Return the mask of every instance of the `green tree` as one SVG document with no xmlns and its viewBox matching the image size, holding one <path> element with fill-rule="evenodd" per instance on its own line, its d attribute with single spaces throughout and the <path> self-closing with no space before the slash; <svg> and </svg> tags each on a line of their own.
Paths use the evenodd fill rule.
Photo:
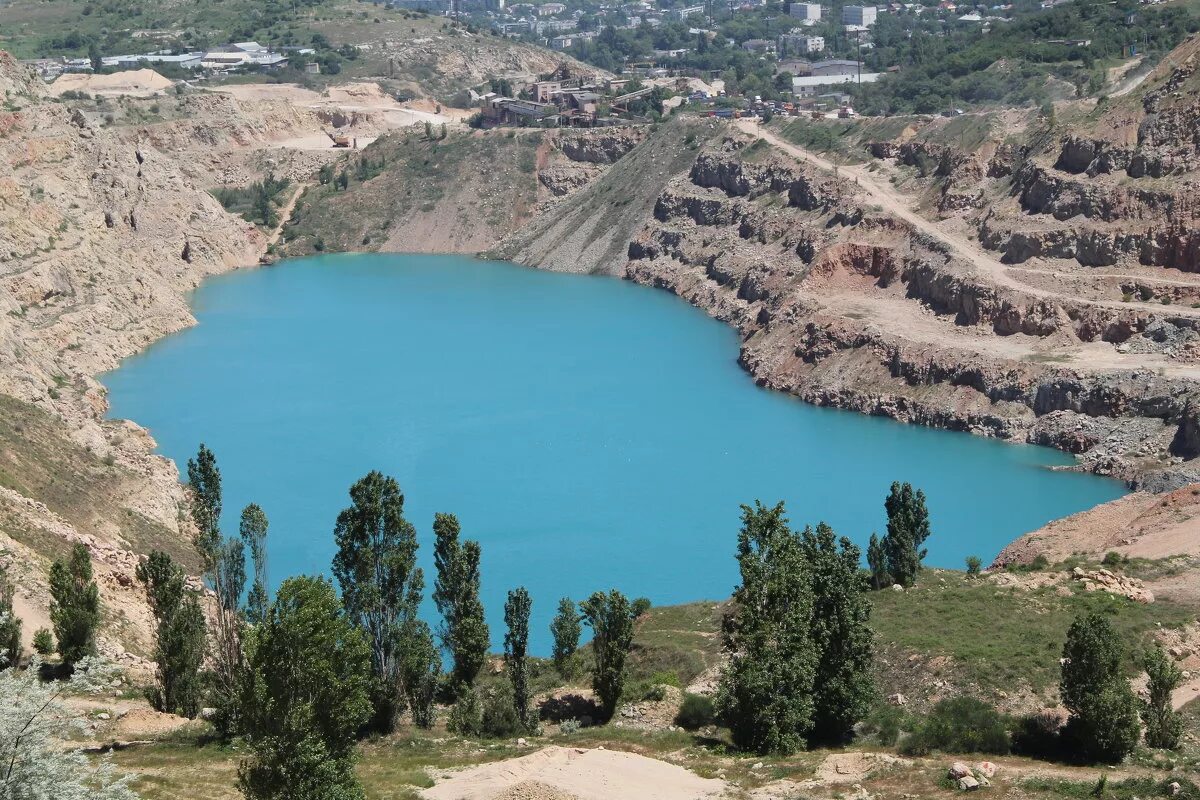
<svg viewBox="0 0 1200 800">
<path fill-rule="evenodd" d="M 1172 694 L 1182 680 L 1182 672 L 1163 650 L 1160 645 L 1156 644 L 1144 655 L 1143 666 L 1148 675 L 1147 696 L 1141 714 L 1145 727 L 1145 738 L 1148 746 L 1163 749 L 1176 749 L 1179 745 L 1183 729 L 1182 716 L 1173 709 Z"/>
<path fill-rule="evenodd" d="M 365 796 L 354 772 L 356 734 L 371 716 L 371 651 L 362 629 L 347 618 L 331 584 L 322 578 L 299 577 L 286 580 L 279 588 L 266 620 L 248 635 L 249 679 L 245 704 L 245 733 L 251 754 L 239 767 L 238 786 L 249 800 L 358 800 Z"/>
<path fill-rule="evenodd" d="M 147 597 L 156 619 L 156 643 L 155 654 L 157 686 L 147 690 L 148 699 L 156 710 L 193 718 L 199 713 L 202 693 L 201 671 L 205 652 L 206 622 L 195 592 L 187 590 L 183 570 L 166 553 L 155 550 L 137 568 L 137 577 L 145 584 Z"/>
<path fill-rule="evenodd" d="M 818 655 L 813 686 L 813 713 L 809 743 L 842 744 L 851 738 L 854 725 L 870 711 L 876 696 L 872 678 L 873 634 L 869 626 L 871 606 L 867 599 L 868 580 L 859 567 L 862 552 L 847 537 L 838 538 L 828 525 L 822 523 L 814 530 L 806 528 L 801 535 L 801 542 L 811 575 L 813 604 L 810 637 Z"/>
<path fill-rule="evenodd" d="M 268 532 L 269 522 L 265 512 L 256 504 L 251 503 L 244 508 L 241 515 L 239 531 L 242 540 L 249 548 L 253 565 L 253 579 L 246 603 L 246 617 L 250 623 L 257 625 L 265 619 L 269 603 L 266 586 L 268 581 L 267 570 L 266 536 Z"/>
<path fill-rule="evenodd" d="M 530 710 L 530 694 L 527 652 L 531 606 L 531 597 L 523 586 L 509 592 L 505 605 L 505 621 L 507 629 L 504 642 L 506 667 L 513 691 L 512 699 L 514 707 L 521 722 L 527 729 L 531 727 Z"/>
<path fill-rule="evenodd" d="M 434 558 L 437 575 L 433 596 L 436 605 L 444 620 L 441 635 L 444 646 L 450 651 L 453 661 L 452 676 L 457 684 L 472 684 L 484 664 L 489 640 L 489 630 L 484 618 L 484 610 L 479 596 L 481 551 L 478 542 L 468 540 L 460 543 L 460 525 L 455 515 L 439 513 L 435 515 L 433 527 L 435 535 Z"/>
<path fill-rule="evenodd" d="M 568 596 L 560 599 L 557 613 L 552 622 L 550 628 L 553 638 L 553 660 L 556 668 L 560 675 L 567 678 L 572 670 L 572 664 L 583 631 L 578 611 L 573 601 Z"/>
<path fill-rule="evenodd" d="M 49 629 L 44 628 L 40 628 L 34 632 L 32 639 L 32 644 L 36 653 L 43 656 L 49 655 L 55 651 L 55 644 L 53 635 Z"/>
<path fill-rule="evenodd" d="M 892 580 L 888 570 L 888 557 L 884 541 L 879 538 L 876 533 L 872 533 L 869 542 L 867 552 L 867 560 L 869 568 L 871 585 L 873 589 L 878 590 L 891 586 Z"/>
<path fill-rule="evenodd" d="M 734 744 L 743 749 L 763 753 L 791 753 L 803 746 L 814 719 L 813 689 L 817 668 L 817 653 L 809 633 L 813 614 L 812 575 L 799 538 L 789 527 L 783 503 L 768 508 L 758 501 L 753 508 L 743 505 L 737 552 L 741 583 L 734 591 L 733 604 L 723 623 L 724 647 L 730 659 L 721 676 L 716 702 L 719 718 L 730 728 Z"/>
<path fill-rule="evenodd" d="M 404 635 L 405 646 L 402 664 L 402 682 L 414 724 L 421 728 L 430 729 L 435 722 L 434 701 L 436 696 L 441 665 L 441 658 L 429 626 L 423 620 L 413 619 Z"/>
<path fill-rule="evenodd" d="M 365 631 L 371 654 L 373 726 L 378 731 L 390 733 L 403 706 L 402 664 L 405 632 L 415 630 L 410 623 L 416 617 L 420 600 L 420 589 L 413 591 L 414 584 L 423 587 L 423 577 L 416 565 L 417 543 L 415 527 L 403 516 L 404 498 L 397 481 L 373 470 L 350 488 L 351 505 L 339 514 L 335 528 L 335 538 L 338 549 L 333 561 L 333 572 L 340 586 L 344 605 L 351 621 Z"/>
<path fill-rule="evenodd" d="M 0 669 L 17 666 L 22 651 L 21 636 L 22 622 L 16 615 L 14 609 L 14 588 L 8 578 L 7 570 L 0 564 Z"/>
<path fill-rule="evenodd" d="M 197 547 L 204 561 L 205 571 L 211 570 L 215 565 L 221 540 L 220 521 L 222 506 L 221 476 L 213 452 L 201 443 L 196 457 L 187 462 L 188 485 L 192 492 L 191 515 L 197 529 Z"/>
<path fill-rule="evenodd" d="M 1096 613 L 1076 618 L 1069 629 L 1064 647 L 1059 696 L 1071 715 L 1063 734 L 1084 759 L 1113 763 L 1120 762 L 1137 744 L 1140 732 L 1137 701 L 1121 671 L 1123 648 L 1118 634 L 1106 618 Z"/>
<path fill-rule="evenodd" d="M 581 615 L 593 632 L 593 652 L 594 660 L 592 687 L 601 704 L 601 710 L 604 720 L 610 719 L 614 713 L 624 685 L 624 668 L 626 658 L 632 646 L 634 627 L 634 618 L 631 605 L 625 595 L 614 589 L 608 593 L 596 592 L 580 604 Z"/>
<path fill-rule="evenodd" d="M 894 482 L 885 503 L 888 520 L 884 545 L 887 555 L 888 571 L 895 582 L 906 587 L 913 585 L 921 568 L 921 563 L 927 552 L 923 545 L 930 535 L 930 526 L 925 495 L 921 490 L 914 491 L 910 483 Z"/>
<path fill-rule="evenodd" d="M 85 545 L 77 543 L 73 547 L 68 560 L 54 560 L 49 575 L 51 599 L 50 616 L 62 661 L 69 668 L 84 657 L 96 655 L 95 633 L 99 620 L 99 600 L 98 587 L 94 581 L 90 556 Z"/>
<path fill-rule="evenodd" d="M 210 674 L 211 693 L 210 702 L 216 710 L 213 722 L 223 736 L 230 737 L 240 732 L 239 714 L 245 663 L 243 645 L 244 623 L 240 603 L 246 580 L 244 545 L 240 539 L 220 537 L 215 560 L 211 573 L 215 595 L 215 624 L 212 637 L 212 668 Z"/>
</svg>

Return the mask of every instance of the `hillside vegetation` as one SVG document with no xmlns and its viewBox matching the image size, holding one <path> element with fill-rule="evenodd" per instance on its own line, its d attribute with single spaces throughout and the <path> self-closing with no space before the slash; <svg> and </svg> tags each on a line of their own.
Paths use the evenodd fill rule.
<svg viewBox="0 0 1200 800">
<path fill-rule="evenodd" d="M 286 251 L 289 255 L 326 251 L 366 250 L 472 252 L 487 248 L 494 240 L 529 218 L 538 195 L 537 154 L 544 136 L 539 132 L 482 134 L 444 131 L 438 128 L 389 134 L 341 163 L 322 172 L 319 182 L 303 194 L 285 231 Z"/>
</svg>

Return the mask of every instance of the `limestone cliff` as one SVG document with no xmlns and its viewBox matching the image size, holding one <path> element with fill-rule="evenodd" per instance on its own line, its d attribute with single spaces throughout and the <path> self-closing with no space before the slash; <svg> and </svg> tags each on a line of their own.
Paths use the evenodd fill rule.
<svg viewBox="0 0 1200 800">
<path fill-rule="evenodd" d="M 132 423 L 105 421 L 106 397 L 95 376 L 157 339 L 193 322 L 186 296 L 204 277 L 256 262 L 264 243 L 262 233 L 231 215 L 186 176 L 173 158 L 135 130 L 102 128 L 45 95 L 43 87 L 5 53 L 0 53 L 0 91 L 8 98 L 0 117 L 0 394 L 5 410 L 0 416 L 0 549 L 18 570 L 19 599 L 33 620 L 44 618 L 46 602 L 41 578 L 50 558 L 60 555 L 71 541 L 86 541 L 100 565 L 105 606 L 122 619 L 109 619 L 113 653 L 125 646 L 143 654 L 148 648 L 142 592 L 129 580 L 136 554 L 159 546 L 186 560 L 190 549 L 180 523 L 182 494 L 174 464 L 151 454 L 152 440 Z"/>
</svg>

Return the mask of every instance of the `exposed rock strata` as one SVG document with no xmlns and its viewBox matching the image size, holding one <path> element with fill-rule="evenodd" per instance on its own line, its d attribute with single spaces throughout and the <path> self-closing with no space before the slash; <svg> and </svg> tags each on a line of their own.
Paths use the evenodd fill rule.
<svg viewBox="0 0 1200 800">
<path fill-rule="evenodd" d="M 625 259 L 602 266 L 629 279 L 670 291 L 737 328 L 743 338 L 740 362 L 760 384 L 794 394 L 809 402 L 927 425 L 1053 446 L 1078 455 L 1081 468 L 1158 488 L 1176 485 L 1194 474 L 1194 412 L 1200 397 L 1192 381 L 1159 377 L 1151 371 L 1081 371 L 1007 353 L 1008 345 L 978 348 L 979 335 L 1017 339 L 1034 354 L 1039 341 L 1131 343 L 1164 324 L 1194 331 L 1194 317 L 1176 319 L 1140 308 L 1114 308 L 1045 298 L 984 283 L 937 242 L 860 202 L 851 183 L 748 146 L 746 138 L 716 136 L 687 167 L 661 185 L 647 218 L 624 222 L 630 240 Z M 935 171 L 959 176 L 962 186 L 985 180 L 983 164 L 940 151 L 896 147 L 892 157 L 936 159 Z M 551 228 L 510 255 L 535 265 L 556 267 L 537 254 L 572 247 Z M 595 186 L 575 194 L 576 203 L 586 203 Z M 555 210 L 569 217 L 575 205 L 567 201 Z M 620 163 L 607 178 L 618 180 Z"/>
</svg>

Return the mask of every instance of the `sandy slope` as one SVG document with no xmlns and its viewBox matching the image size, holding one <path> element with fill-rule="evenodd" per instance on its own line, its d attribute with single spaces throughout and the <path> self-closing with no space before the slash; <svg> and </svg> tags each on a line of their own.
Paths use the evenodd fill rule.
<svg viewBox="0 0 1200 800">
<path fill-rule="evenodd" d="M 425 800 L 501 800 L 512 797 L 563 800 L 693 800 L 721 796 L 728 786 L 721 780 L 701 778 L 681 767 L 635 754 L 599 749 L 569 748 L 550 746 L 526 756 L 485 765 L 449 774 L 433 787 L 420 793 Z"/>
</svg>

